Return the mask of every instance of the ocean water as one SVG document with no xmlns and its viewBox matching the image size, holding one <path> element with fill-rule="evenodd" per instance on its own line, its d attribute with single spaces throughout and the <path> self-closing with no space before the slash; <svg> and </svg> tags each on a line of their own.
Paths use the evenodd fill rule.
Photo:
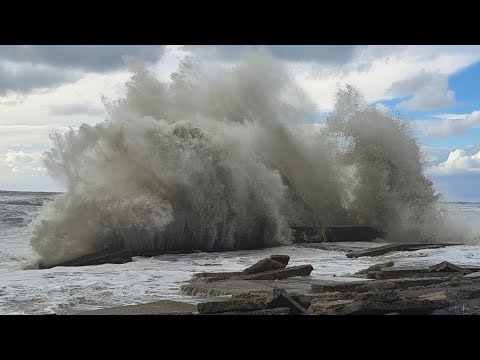
<svg viewBox="0 0 480 360">
<path fill-rule="evenodd" d="M 75 267 L 57 267 L 45 270 L 26 270 L 27 265 L 35 259 L 35 254 L 29 246 L 29 240 L 31 233 L 30 225 L 41 209 L 44 203 L 54 200 L 56 194 L 48 193 L 8 192 L 0 191 L 0 314 L 62 314 L 73 311 L 89 310 L 112 306 L 137 304 L 164 299 L 179 299 L 193 303 L 200 302 L 200 298 L 184 296 L 178 293 L 180 285 L 189 280 L 195 272 L 206 271 L 238 271 L 271 254 L 285 254 L 291 256 L 290 265 L 311 264 L 315 267 L 311 277 L 321 279 L 350 274 L 378 262 L 393 260 L 398 265 L 431 265 L 445 260 L 460 265 L 480 266 L 480 245 L 456 246 L 439 249 L 392 253 L 381 257 L 370 258 L 348 259 L 343 252 L 330 251 L 293 246 L 285 246 L 260 250 L 238 251 L 218 253 L 198 253 L 179 255 L 165 255 L 149 258 L 135 257 L 133 262 L 120 265 L 108 264 L 97 266 Z M 480 235 L 480 203 L 463 203 L 444 203 L 449 215 L 455 222 L 469 227 L 474 234 Z"/>
</svg>

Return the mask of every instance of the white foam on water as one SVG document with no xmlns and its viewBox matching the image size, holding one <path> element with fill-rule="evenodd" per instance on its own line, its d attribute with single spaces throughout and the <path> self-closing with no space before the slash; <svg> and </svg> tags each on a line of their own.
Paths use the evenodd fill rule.
<svg viewBox="0 0 480 360">
<path fill-rule="evenodd" d="M 25 270 L 21 267 L 27 261 L 19 258 L 8 260 L 9 267 L 0 269 L 0 314 L 45 314 L 52 313 L 63 314 L 67 312 L 96 309 L 106 307 L 138 304 L 167 299 L 196 303 L 206 299 L 179 294 L 180 286 L 191 279 L 196 272 L 211 271 L 240 271 L 261 259 L 273 254 L 285 254 L 291 257 L 289 265 L 313 264 L 311 278 L 322 280 L 326 279 L 335 280 L 340 276 L 348 275 L 377 263 L 392 260 L 399 266 L 428 266 L 443 261 L 449 261 L 455 264 L 477 266 L 480 262 L 480 246 L 457 246 L 411 252 L 398 252 L 377 257 L 347 258 L 344 252 L 314 249 L 297 246 L 285 246 L 258 250 L 244 250 L 214 253 L 170 254 L 149 258 L 135 257 L 133 262 L 119 265 L 113 264 L 79 267 L 59 267 L 43 270 Z"/>
</svg>

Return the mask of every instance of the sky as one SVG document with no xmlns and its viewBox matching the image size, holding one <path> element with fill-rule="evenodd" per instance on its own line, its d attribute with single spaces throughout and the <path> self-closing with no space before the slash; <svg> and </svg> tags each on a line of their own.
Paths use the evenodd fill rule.
<svg viewBox="0 0 480 360">
<path fill-rule="evenodd" d="M 124 95 L 125 83 L 131 76 L 130 66 L 138 61 L 156 72 L 160 78 L 169 82 L 170 74 L 176 70 L 179 59 L 188 55 L 227 65 L 238 62 L 245 52 L 258 47 L 266 48 L 283 63 L 298 83 L 317 104 L 319 123 L 332 110 L 336 88 L 342 84 L 351 84 L 360 90 L 368 101 L 381 110 L 400 114 L 402 118 L 414 123 L 417 135 L 428 162 L 427 173 L 440 193 L 449 201 L 480 201 L 480 131 L 480 46 L 466 45 L 385 45 L 283 45 L 253 46 L 229 45 L 157 45 L 0 45 L 0 190 L 43 191 L 64 191 L 63 187 L 48 176 L 42 161 L 42 154 L 53 146 L 48 134 L 78 127 L 81 123 L 95 124 L 104 120 L 105 114 L 102 99 L 118 99 Z"/>
</svg>

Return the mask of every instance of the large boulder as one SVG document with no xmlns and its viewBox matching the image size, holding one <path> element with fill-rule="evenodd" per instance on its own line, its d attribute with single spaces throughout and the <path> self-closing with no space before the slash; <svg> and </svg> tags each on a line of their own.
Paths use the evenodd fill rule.
<svg viewBox="0 0 480 360">
<path fill-rule="evenodd" d="M 200 303 L 197 305 L 197 309 L 200 314 L 212 314 L 228 312 L 237 311 L 252 311 L 264 309 L 266 306 L 265 302 L 261 299 L 253 298 L 246 298 L 244 299 L 238 298 L 236 299 L 230 299 L 226 301 L 219 301 Z"/>
<path fill-rule="evenodd" d="M 285 265 L 283 266 L 285 267 L 287 266 L 290 259 L 291 258 L 287 255 L 271 255 L 270 258 L 271 259 L 279 262 Z"/>
<path fill-rule="evenodd" d="M 278 269 L 282 269 L 285 268 L 286 264 L 284 264 L 284 263 L 270 258 L 266 258 L 261 260 L 249 267 L 245 269 L 242 273 L 246 275 L 260 273 Z"/>
</svg>

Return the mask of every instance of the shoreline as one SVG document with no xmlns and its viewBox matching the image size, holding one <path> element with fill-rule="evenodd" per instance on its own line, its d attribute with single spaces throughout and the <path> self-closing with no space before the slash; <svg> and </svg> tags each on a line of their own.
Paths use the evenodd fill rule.
<svg viewBox="0 0 480 360">
<path fill-rule="evenodd" d="M 341 276 L 328 280 L 313 279 L 310 275 L 313 269 L 312 265 L 288 266 L 290 255 L 270 255 L 240 272 L 205 272 L 195 273 L 189 282 L 179 287 L 179 292 L 184 295 L 203 297 L 207 301 L 196 304 L 187 303 L 180 300 L 162 300 L 141 304 L 112 307 L 102 309 L 67 313 L 67 315 L 262 315 L 418 315 L 480 314 L 480 266 L 460 266 L 444 261 L 428 267 L 399 267 L 392 261 L 376 264 L 348 276 Z M 384 245 L 374 249 L 362 250 L 373 256 L 377 256 L 378 249 L 386 250 Z"/>
</svg>

